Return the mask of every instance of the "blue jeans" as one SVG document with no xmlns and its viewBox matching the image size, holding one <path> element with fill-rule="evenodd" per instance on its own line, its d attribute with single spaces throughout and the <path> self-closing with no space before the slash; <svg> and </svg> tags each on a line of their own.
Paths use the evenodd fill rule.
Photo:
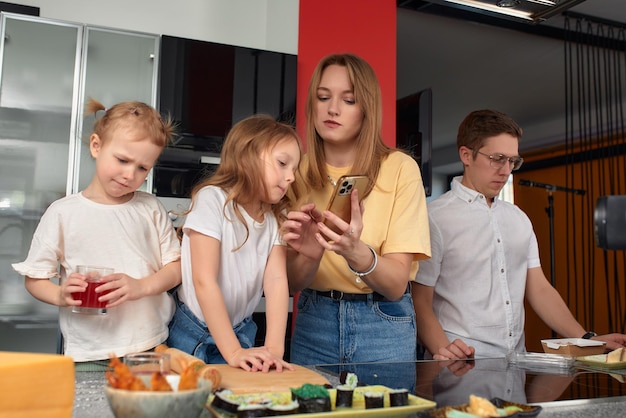
<svg viewBox="0 0 626 418">
<path fill-rule="evenodd" d="M 219 351 L 212 336 L 204 323 L 193 314 L 185 304 L 178 299 L 177 295 L 175 295 L 176 309 L 173 317 L 169 324 L 169 336 L 166 343 L 168 346 L 176 348 L 193 355 L 208 364 L 226 364 L 225 360 Z M 253 348 L 257 330 L 257 327 L 251 317 L 247 317 L 233 328 L 242 348 Z"/>
<path fill-rule="evenodd" d="M 318 295 L 313 291 L 306 289 L 301 292 L 298 301 L 294 332 L 292 337 L 290 358 L 293 363 L 304 365 L 335 364 L 378 362 L 414 362 L 416 358 L 416 324 L 414 310 L 410 293 L 405 293 L 400 300 L 392 302 L 382 301 L 337 301 Z M 377 383 L 393 387 L 396 379 L 391 375 L 386 383 L 381 380 Z M 415 371 L 413 366 L 412 371 L 407 370 L 409 381 L 414 375 Z"/>
</svg>

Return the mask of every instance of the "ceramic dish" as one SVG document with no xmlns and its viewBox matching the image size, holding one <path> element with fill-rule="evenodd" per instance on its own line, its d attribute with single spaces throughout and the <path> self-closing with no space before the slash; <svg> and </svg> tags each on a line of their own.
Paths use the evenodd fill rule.
<svg viewBox="0 0 626 418">
<path fill-rule="evenodd" d="M 537 405 L 529 405 L 506 401 L 499 398 L 494 398 L 490 400 L 497 408 L 503 408 L 509 406 L 517 406 L 523 410 L 519 411 L 507 417 L 526 418 L 536 417 L 542 409 L 542 407 Z M 442 407 L 434 410 L 421 412 L 416 416 L 419 418 L 446 418 L 446 412 L 452 409 L 464 412 L 469 404 L 462 404 L 464 405 Z"/>
<path fill-rule="evenodd" d="M 435 402 L 409 394 L 408 399 L 408 405 L 404 406 L 390 407 L 388 394 L 392 389 L 379 385 L 375 386 L 360 386 L 355 389 L 354 394 L 352 407 L 341 408 L 335 409 L 336 389 L 329 389 L 332 410 L 330 412 L 299 414 L 301 413 L 286 415 L 293 418 L 304 417 L 308 418 L 323 417 L 333 418 L 338 417 L 354 417 L 355 415 L 372 418 L 403 417 L 415 412 L 434 408 L 436 404 Z M 288 402 L 291 398 L 291 392 L 282 392 L 278 393 L 240 394 L 242 395 L 233 394 L 228 396 L 232 399 L 249 399 L 254 397 L 268 399 L 272 399 L 278 402 Z M 368 392 L 381 392 L 385 394 L 384 399 L 384 408 L 379 408 L 365 409 L 364 402 L 364 394 Z M 214 416 L 221 418 L 231 418 L 237 416 L 211 406 L 214 395 L 211 395 L 207 404 L 207 408 L 212 412 Z"/>
<path fill-rule="evenodd" d="M 177 389 L 180 378 L 178 375 L 167 375 L 166 379 L 174 390 L 170 392 L 136 391 L 117 389 L 108 386 L 104 387 L 105 394 L 112 412 L 116 418 L 167 418 L 171 417 L 182 418 L 197 418 L 201 416 L 212 388 L 211 380 L 199 379 L 198 384 L 198 389 L 178 391 Z M 150 376 L 142 376 L 144 383 L 149 384 Z"/>
</svg>

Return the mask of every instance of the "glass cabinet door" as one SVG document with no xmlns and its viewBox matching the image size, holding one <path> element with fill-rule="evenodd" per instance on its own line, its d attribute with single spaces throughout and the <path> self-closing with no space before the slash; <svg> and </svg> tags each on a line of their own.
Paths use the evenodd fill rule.
<svg viewBox="0 0 626 418">
<path fill-rule="evenodd" d="M 81 100 L 81 118 L 79 122 L 79 161 L 76 165 L 77 175 L 71 192 L 76 192 L 85 188 L 91 180 L 95 167 L 89 151 L 88 143 L 95 119 L 93 115 L 82 117 L 85 104 L 90 96 L 108 107 L 120 102 L 131 100 L 140 101 L 156 107 L 156 93 L 158 64 L 159 39 L 157 35 L 112 30 L 87 26 L 85 33 L 85 44 L 86 52 L 83 57 L 83 72 Z"/>
<path fill-rule="evenodd" d="M 41 216 L 50 203 L 67 194 L 68 162 L 75 130 L 75 118 L 73 110 L 78 97 L 76 93 L 79 82 L 80 50 L 82 35 L 81 25 L 3 13 L 1 17 L 0 63 L 0 315 L 24 313 L 34 309 L 34 299 L 25 291 L 22 277 L 13 271 L 11 263 L 25 260 L 31 242 L 32 236 Z"/>
</svg>

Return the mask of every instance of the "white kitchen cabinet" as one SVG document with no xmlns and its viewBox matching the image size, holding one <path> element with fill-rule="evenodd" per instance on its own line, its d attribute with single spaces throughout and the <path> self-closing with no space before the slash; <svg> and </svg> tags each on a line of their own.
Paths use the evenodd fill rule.
<svg viewBox="0 0 626 418">
<path fill-rule="evenodd" d="M 84 117 L 84 105 L 88 97 L 94 97 L 107 106 L 126 100 L 138 100 L 156 106 L 157 96 L 158 56 L 160 37 L 156 35 L 114 30 L 75 23 L 7 13 L 0 13 L 0 313 L 0 322 L 9 323 L 14 315 L 23 325 L 25 317 L 32 317 L 35 326 L 46 318 L 56 322 L 57 308 L 37 302 L 25 291 L 22 277 L 13 271 L 11 263 L 25 260 L 38 220 L 51 202 L 67 194 L 77 192 L 87 185 L 93 175 L 93 162 L 85 145 L 93 126 L 94 115 Z M 31 351 L 49 351 L 49 347 L 33 347 Z M 0 351 L 6 338 L 0 334 Z"/>
<path fill-rule="evenodd" d="M 86 52 L 83 56 L 81 69 L 84 75 L 81 79 L 81 101 L 80 106 L 84 109 L 84 104 L 89 97 L 93 97 L 109 107 L 121 101 L 134 100 L 144 102 L 156 107 L 157 96 L 159 37 L 151 34 L 133 33 L 95 27 L 86 27 L 84 41 Z M 79 119 L 79 145 L 80 149 L 77 153 L 80 162 L 75 166 L 79 172 L 74 178 L 75 182 L 72 186 L 72 193 L 84 189 L 92 178 L 94 165 L 87 146 L 95 118 L 92 116 Z M 144 190 L 150 190 L 145 185 Z"/>
</svg>

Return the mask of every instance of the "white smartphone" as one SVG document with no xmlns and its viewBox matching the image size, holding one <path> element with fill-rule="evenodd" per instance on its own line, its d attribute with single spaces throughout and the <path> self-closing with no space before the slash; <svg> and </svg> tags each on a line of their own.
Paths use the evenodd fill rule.
<svg viewBox="0 0 626 418">
<path fill-rule="evenodd" d="M 327 209 L 345 221 L 349 223 L 351 219 L 351 191 L 358 188 L 359 194 L 359 202 L 361 201 L 367 187 L 369 181 L 367 175 L 348 175 L 346 176 L 342 176 L 337 182 L 330 200 L 328 204 Z M 342 234 L 344 231 L 339 230 L 335 224 L 324 219 L 324 224 L 338 234 Z"/>
</svg>

